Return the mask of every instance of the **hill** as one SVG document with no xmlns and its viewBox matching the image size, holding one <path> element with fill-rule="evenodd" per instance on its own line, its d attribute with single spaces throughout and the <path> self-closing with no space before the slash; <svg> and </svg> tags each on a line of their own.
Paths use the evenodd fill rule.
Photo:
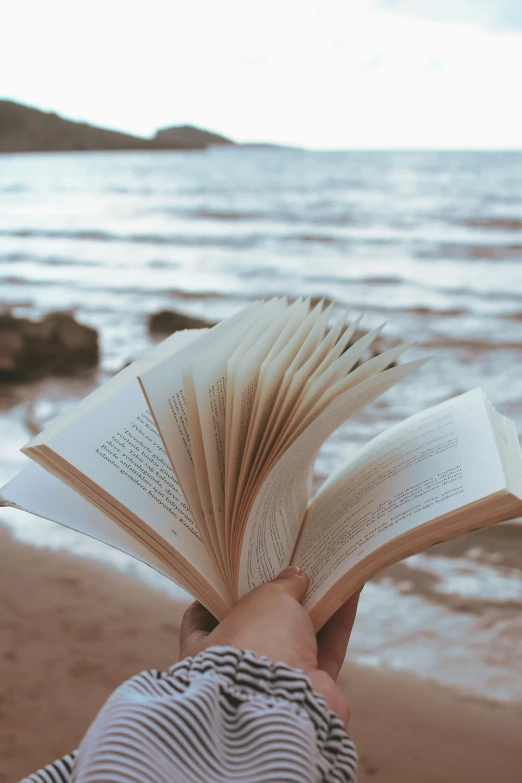
<svg viewBox="0 0 522 783">
<path fill-rule="evenodd" d="M 0 152 L 32 152 L 65 151 L 183 149 L 192 150 L 203 149 L 216 144 L 234 144 L 231 140 L 198 128 L 187 126 L 169 128 L 159 131 L 153 139 L 136 136 L 65 119 L 54 113 L 49 113 L 8 100 L 0 100 Z"/>
<path fill-rule="evenodd" d="M 153 140 L 155 142 L 162 146 L 181 148 L 187 148 L 194 144 L 198 144 L 203 148 L 208 146 L 221 145 L 230 145 L 235 143 L 233 141 L 224 136 L 191 126 L 177 126 L 161 129 L 157 132 Z"/>
</svg>

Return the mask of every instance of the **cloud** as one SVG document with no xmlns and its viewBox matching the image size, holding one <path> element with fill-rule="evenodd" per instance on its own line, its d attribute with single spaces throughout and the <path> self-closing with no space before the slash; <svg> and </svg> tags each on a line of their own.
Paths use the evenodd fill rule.
<svg viewBox="0 0 522 783">
<path fill-rule="evenodd" d="M 440 21 L 458 22 L 477 25 L 492 29 L 499 29 L 522 30 L 522 0 L 376 0 L 376 7 L 391 10 L 401 14 Z"/>
<path fill-rule="evenodd" d="M 270 60 L 269 55 L 257 55 L 259 56 L 247 57 L 240 57 L 236 60 L 239 66 L 244 66 L 254 68 L 266 65 Z"/>
<path fill-rule="evenodd" d="M 432 58 L 425 65 L 423 70 L 427 73 L 437 73 L 443 71 L 445 67 L 444 63 L 440 59 L 436 58 Z"/>
<path fill-rule="evenodd" d="M 369 58 L 360 62 L 356 66 L 357 69 L 363 71 L 373 71 L 382 69 L 385 65 L 386 59 L 380 54 L 375 54 Z"/>
</svg>

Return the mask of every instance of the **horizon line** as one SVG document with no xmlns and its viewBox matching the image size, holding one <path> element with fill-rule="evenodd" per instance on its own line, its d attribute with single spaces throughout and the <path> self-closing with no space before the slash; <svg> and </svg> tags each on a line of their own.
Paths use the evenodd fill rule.
<svg viewBox="0 0 522 783">
<path fill-rule="evenodd" d="M 165 128 L 188 127 L 224 136 L 231 141 L 232 145 L 222 144 L 209 145 L 205 150 L 161 149 L 142 150 L 138 149 L 116 150 L 84 150 L 0 152 L 1 155 L 17 154 L 63 154 L 121 152 L 198 152 L 203 152 L 209 149 L 229 149 L 229 147 L 269 147 L 301 152 L 334 153 L 361 152 L 468 152 L 472 153 L 483 152 L 522 152 L 522 143 L 519 147 L 507 146 L 462 146 L 458 145 L 444 146 L 418 145 L 390 146 L 378 146 L 316 147 L 305 146 L 301 144 L 259 140 L 237 141 L 223 132 L 208 129 L 201 126 L 187 123 L 157 127 L 149 137 L 129 131 L 103 125 L 97 125 L 86 119 L 77 119 L 66 116 L 53 109 L 42 109 L 32 104 L 23 102 L 9 97 L 0 96 L 0 102 L 7 102 L 19 105 L 46 114 L 53 114 L 68 122 L 88 125 L 95 128 L 125 135 L 141 140 L 149 141 L 154 139 L 154 134 Z"/>
</svg>

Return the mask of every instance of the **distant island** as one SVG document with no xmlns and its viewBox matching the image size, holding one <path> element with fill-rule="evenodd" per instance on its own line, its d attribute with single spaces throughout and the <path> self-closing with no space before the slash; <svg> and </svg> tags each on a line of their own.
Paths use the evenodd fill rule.
<svg viewBox="0 0 522 783">
<path fill-rule="evenodd" d="M 136 136 L 65 119 L 54 113 L 45 112 L 29 106 L 6 100 L 0 100 L 0 153 L 23 152 L 101 151 L 118 150 L 201 150 L 218 145 L 235 145 L 232 140 L 218 134 L 192 126 L 178 126 L 158 130 L 154 137 L 148 138 Z"/>
</svg>

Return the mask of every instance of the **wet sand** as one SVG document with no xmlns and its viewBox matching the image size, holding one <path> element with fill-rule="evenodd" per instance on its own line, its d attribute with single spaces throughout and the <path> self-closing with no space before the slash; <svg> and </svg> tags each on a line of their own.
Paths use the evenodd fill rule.
<svg viewBox="0 0 522 783">
<path fill-rule="evenodd" d="M 113 688 L 128 677 L 145 668 L 166 667 L 177 658 L 177 631 L 184 605 L 128 576 L 101 564 L 63 552 L 54 552 L 21 544 L 0 528 L 2 563 L 0 585 L 0 783 L 12 783 L 51 760 L 75 748 L 93 717 Z M 411 676 L 346 665 L 341 684 L 349 692 L 353 711 L 351 733 L 357 742 L 360 758 L 359 782 L 398 783 L 427 783 L 461 781 L 512 783 L 519 781 L 522 768 L 522 704 L 506 705 L 462 696 Z"/>
</svg>

